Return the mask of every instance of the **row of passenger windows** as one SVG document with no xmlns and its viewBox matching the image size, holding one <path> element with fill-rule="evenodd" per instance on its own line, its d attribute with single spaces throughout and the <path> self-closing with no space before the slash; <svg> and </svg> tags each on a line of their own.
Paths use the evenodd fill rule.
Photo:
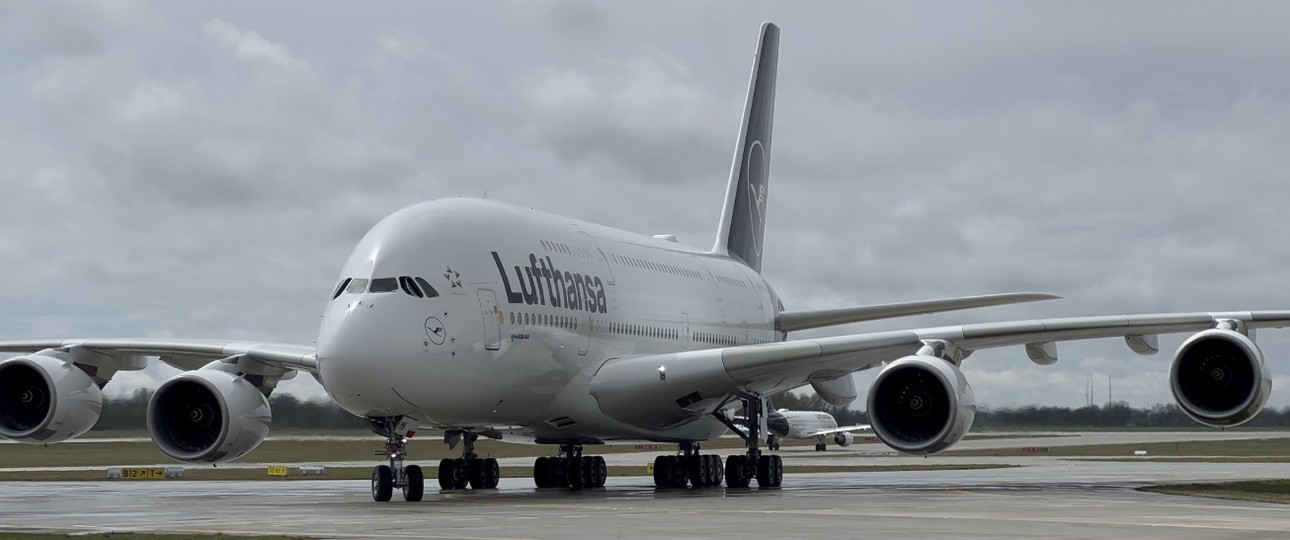
<svg viewBox="0 0 1290 540">
<path fill-rule="evenodd" d="M 678 340 L 682 337 L 678 329 L 646 325 L 600 321 L 593 321 L 592 329 L 599 333 Z M 534 326 L 543 326 L 575 330 L 580 329 L 580 322 L 578 318 L 568 316 L 522 312 L 510 312 L 508 318 L 511 325 Z M 707 332 L 694 332 L 691 337 L 694 342 L 725 346 L 739 345 L 736 338 L 729 335 Z M 749 343 L 757 344 L 770 342 L 762 339 L 750 339 Z"/>
<path fill-rule="evenodd" d="M 680 339 L 680 334 L 678 330 L 667 328 L 648 325 L 641 325 L 611 322 L 603 322 L 593 327 L 604 333 L 655 338 L 676 340 Z"/>
<path fill-rule="evenodd" d="M 384 293 L 402 290 L 405 294 L 419 298 L 429 298 L 438 297 L 438 292 L 423 278 L 406 276 L 367 279 L 363 278 L 347 278 L 343 280 L 332 296 L 334 300 L 344 293 L 357 294 L 365 292 L 374 293 Z"/>
<path fill-rule="evenodd" d="M 510 325 L 529 325 L 554 327 L 575 330 L 579 329 L 580 324 L 577 318 L 568 316 L 544 314 L 535 314 L 524 312 L 509 312 Z"/>
<path fill-rule="evenodd" d="M 587 249 L 558 242 L 542 240 L 541 243 L 546 250 L 589 259 L 594 259 L 591 251 Z"/>
<path fill-rule="evenodd" d="M 703 279 L 701 273 L 691 269 L 663 263 L 659 263 L 634 257 L 611 254 L 611 261 L 616 264 L 635 267 L 641 269 L 670 274 L 693 279 Z"/>
<path fill-rule="evenodd" d="M 717 274 L 715 276 L 718 282 L 728 286 L 742 288 L 748 288 L 747 282 L 743 280 L 731 278 Z"/>
</svg>

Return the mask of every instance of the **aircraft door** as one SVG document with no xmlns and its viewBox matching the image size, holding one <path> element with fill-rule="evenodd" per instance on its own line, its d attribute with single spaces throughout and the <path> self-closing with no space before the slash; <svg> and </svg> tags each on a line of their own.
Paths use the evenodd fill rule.
<svg viewBox="0 0 1290 540">
<path fill-rule="evenodd" d="M 688 313 L 681 313 L 681 350 L 689 350 L 691 345 L 691 338 Z"/>
<path fill-rule="evenodd" d="M 588 353 L 591 334 L 594 330 L 593 326 L 596 322 L 590 316 L 580 321 L 582 322 L 580 330 L 578 332 L 580 334 L 580 344 L 578 353 L 580 356 L 584 356 Z"/>
<path fill-rule="evenodd" d="M 593 258 L 600 261 L 605 272 L 606 281 L 605 285 L 615 285 L 616 282 L 613 271 L 613 266 L 610 262 L 607 254 L 601 249 L 599 245 L 591 235 L 584 231 L 579 231 L 582 237 L 595 252 Z"/>
<path fill-rule="evenodd" d="M 477 293 L 481 309 L 484 332 L 484 349 L 496 351 L 501 348 L 501 314 L 498 308 L 495 293 L 489 289 L 478 289 Z"/>
</svg>

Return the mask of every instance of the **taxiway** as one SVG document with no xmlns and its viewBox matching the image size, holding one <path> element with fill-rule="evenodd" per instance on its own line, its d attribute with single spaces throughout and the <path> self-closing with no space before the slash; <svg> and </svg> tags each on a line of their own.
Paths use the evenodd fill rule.
<svg viewBox="0 0 1290 540">
<path fill-rule="evenodd" d="M 577 491 L 532 488 L 531 479 L 505 479 L 497 490 L 428 491 L 421 503 L 372 503 L 366 481 L 222 482 L 155 481 L 0 483 L 0 530 L 91 532 L 114 531 L 165 531 L 282 534 L 348 538 L 385 537 L 503 539 L 540 538 L 750 538 L 884 538 L 1156 538 L 1165 539 L 1270 538 L 1290 535 L 1290 512 L 1282 505 L 1170 496 L 1140 492 L 1134 488 L 1151 483 L 1284 477 L 1287 464 L 1211 463 L 1091 462 L 1039 457 L 1026 466 L 1004 469 L 865 473 L 789 474 L 782 489 L 655 490 L 647 477 L 611 478 L 606 488 Z"/>
</svg>

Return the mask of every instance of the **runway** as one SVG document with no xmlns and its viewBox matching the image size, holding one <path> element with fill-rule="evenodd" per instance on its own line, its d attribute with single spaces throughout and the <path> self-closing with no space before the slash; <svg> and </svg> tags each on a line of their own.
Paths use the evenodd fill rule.
<svg viewBox="0 0 1290 540">
<path fill-rule="evenodd" d="M 764 490 L 655 490 L 645 477 L 612 478 L 606 488 L 573 492 L 556 489 L 534 489 L 529 479 L 505 479 L 498 490 L 429 492 L 421 503 L 372 503 L 366 481 L 226 482 L 77 482 L 0 484 L 0 530 L 225 532 L 235 534 L 283 534 L 349 538 L 386 537 L 498 539 L 593 538 L 853 538 L 1127 538 L 1194 539 L 1284 537 L 1290 533 L 1290 508 L 1280 505 L 1168 496 L 1134 491 L 1134 487 L 1157 482 L 1285 477 L 1287 464 L 1241 464 L 1066 461 L 1054 458 L 1037 458 L 1029 465 L 1010 469 L 869 473 L 789 474 L 782 489 Z"/>
</svg>

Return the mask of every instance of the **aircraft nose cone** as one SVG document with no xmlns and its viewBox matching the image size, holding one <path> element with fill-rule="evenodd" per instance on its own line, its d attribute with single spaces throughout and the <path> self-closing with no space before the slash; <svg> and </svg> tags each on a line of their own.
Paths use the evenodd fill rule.
<svg viewBox="0 0 1290 540">
<path fill-rule="evenodd" d="M 375 368 L 372 356 L 380 349 L 369 342 L 378 336 L 371 331 L 374 315 L 360 300 L 349 304 L 339 303 L 328 310 L 321 327 L 317 343 L 317 352 L 320 381 L 329 394 L 344 408 L 356 414 L 365 414 L 370 407 L 362 400 L 363 394 L 370 394 L 381 375 L 380 370 Z"/>
</svg>

